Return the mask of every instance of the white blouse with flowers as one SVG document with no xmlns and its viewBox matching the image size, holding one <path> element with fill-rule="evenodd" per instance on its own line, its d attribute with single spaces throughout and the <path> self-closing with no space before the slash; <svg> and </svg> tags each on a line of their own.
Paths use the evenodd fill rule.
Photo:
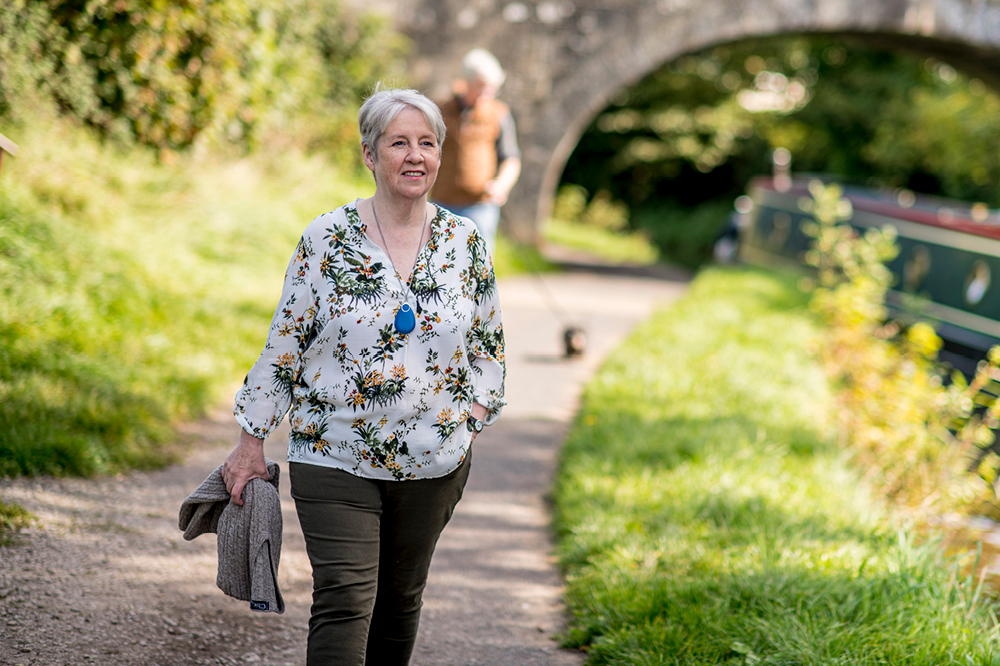
<svg viewBox="0 0 1000 666">
<path fill-rule="evenodd" d="M 409 301 L 416 313 L 417 327 L 407 335 L 394 329 L 394 316 L 405 295 L 388 256 L 367 235 L 354 202 L 315 218 L 304 232 L 288 268 L 283 289 L 262 354 L 249 373 L 236 397 L 234 414 L 245 431 L 263 439 L 279 424 L 288 410 L 291 426 L 288 460 L 342 469 L 365 478 L 392 480 L 431 478 L 447 475 L 463 462 L 472 435 L 465 425 L 474 401 L 487 407 L 486 424 L 494 423 L 504 406 L 504 343 L 496 281 L 484 240 L 471 222 L 441 208 L 430 222 L 431 236 L 420 252 L 411 278 Z"/>
</svg>

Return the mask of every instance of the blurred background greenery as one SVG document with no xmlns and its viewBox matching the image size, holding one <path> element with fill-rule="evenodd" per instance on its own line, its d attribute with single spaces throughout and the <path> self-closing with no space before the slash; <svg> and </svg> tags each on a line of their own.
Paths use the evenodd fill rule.
<svg viewBox="0 0 1000 666">
<path fill-rule="evenodd" d="M 357 102 L 377 79 L 402 76 L 406 39 L 389 30 L 385 17 L 344 11 L 337 0 L 89 0 L 12 0 L 0 12 L 0 110 L 6 122 L 33 118 L 39 106 L 54 106 L 63 114 L 124 145 L 138 143 L 169 151 L 227 145 L 244 151 L 281 149 L 290 145 L 312 149 L 333 150 L 355 143 L 352 132 Z"/>
<path fill-rule="evenodd" d="M 663 259 L 695 268 L 709 259 L 711 244 L 732 211 L 732 201 L 743 192 L 750 177 L 771 172 L 773 150 L 783 147 L 791 152 L 795 172 L 830 174 L 843 183 L 895 188 L 1000 206 L 1000 126 L 995 121 L 1000 111 L 1000 98 L 980 80 L 964 76 L 946 63 L 903 52 L 882 50 L 847 39 L 793 36 L 762 39 L 715 47 L 668 63 L 619 95 L 589 126 L 569 160 L 562 177 L 555 218 L 565 221 L 566 199 L 574 211 L 582 194 L 594 226 L 609 226 L 648 237 Z"/>
</svg>

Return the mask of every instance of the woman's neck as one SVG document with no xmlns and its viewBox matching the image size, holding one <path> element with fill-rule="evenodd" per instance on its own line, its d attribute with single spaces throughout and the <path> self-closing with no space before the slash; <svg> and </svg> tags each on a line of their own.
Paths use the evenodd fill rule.
<svg viewBox="0 0 1000 666">
<path fill-rule="evenodd" d="M 377 192 L 369 201 L 369 206 L 374 205 L 379 222 L 383 229 L 390 228 L 396 228 L 403 229 L 419 227 L 423 227 L 428 214 L 426 198 L 422 197 L 413 200 L 383 196 Z"/>
<path fill-rule="evenodd" d="M 401 205 L 391 208 L 377 195 L 358 204 L 361 221 L 366 224 L 366 236 L 386 253 L 403 283 L 408 283 L 427 233 L 430 214 L 427 203 L 423 197 L 413 202 L 406 200 L 407 205 Z"/>
</svg>

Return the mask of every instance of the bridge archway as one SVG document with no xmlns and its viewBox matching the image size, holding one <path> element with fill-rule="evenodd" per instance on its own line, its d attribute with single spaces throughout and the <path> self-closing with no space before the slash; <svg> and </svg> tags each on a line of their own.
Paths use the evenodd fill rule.
<svg viewBox="0 0 1000 666">
<path fill-rule="evenodd" d="M 521 242 L 534 242 L 541 223 L 547 218 L 560 175 L 581 134 L 617 91 L 634 83 L 667 62 L 714 45 L 781 34 L 820 34 L 850 36 L 879 46 L 909 50 L 939 58 L 995 87 L 1000 87 L 1000 5 L 994 0 L 787 0 L 420 0 L 413 2 L 398 1 L 395 8 L 396 25 L 415 42 L 410 74 L 418 86 L 438 98 L 446 95 L 466 50 L 482 45 L 496 54 L 510 74 L 500 97 L 510 104 L 517 119 L 523 154 L 522 175 L 503 213 L 507 230 Z"/>
</svg>

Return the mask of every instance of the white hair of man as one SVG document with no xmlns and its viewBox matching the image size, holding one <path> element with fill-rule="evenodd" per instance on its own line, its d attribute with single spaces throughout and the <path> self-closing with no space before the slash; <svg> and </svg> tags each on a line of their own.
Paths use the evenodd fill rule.
<svg viewBox="0 0 1000 666">
<path fill-rule="evenodd" d="M 499 89 L 506 77 L 505 73 L 498 60 L 488 51 L 482 48 L 477 48 L 467 53 L 462 60 L 463 77 L 467 80 L 479 79 L 485 83 Z"/>
<path fill-rule="evenodd" d="M 377 161 L 379 143 L 386 130 L 399 113 L 407 109 L 413 109 L 422 113 L 430 127 L 436 136 L 439 148 L 444 144 L 446 129 L 439 107 L 431 100 L 416 90 L 388 87 L 379 82 L 372 93 L 359 109 L 358 120 L 362 146 L 369 146 L 373 159 Z"/>
</svg>

